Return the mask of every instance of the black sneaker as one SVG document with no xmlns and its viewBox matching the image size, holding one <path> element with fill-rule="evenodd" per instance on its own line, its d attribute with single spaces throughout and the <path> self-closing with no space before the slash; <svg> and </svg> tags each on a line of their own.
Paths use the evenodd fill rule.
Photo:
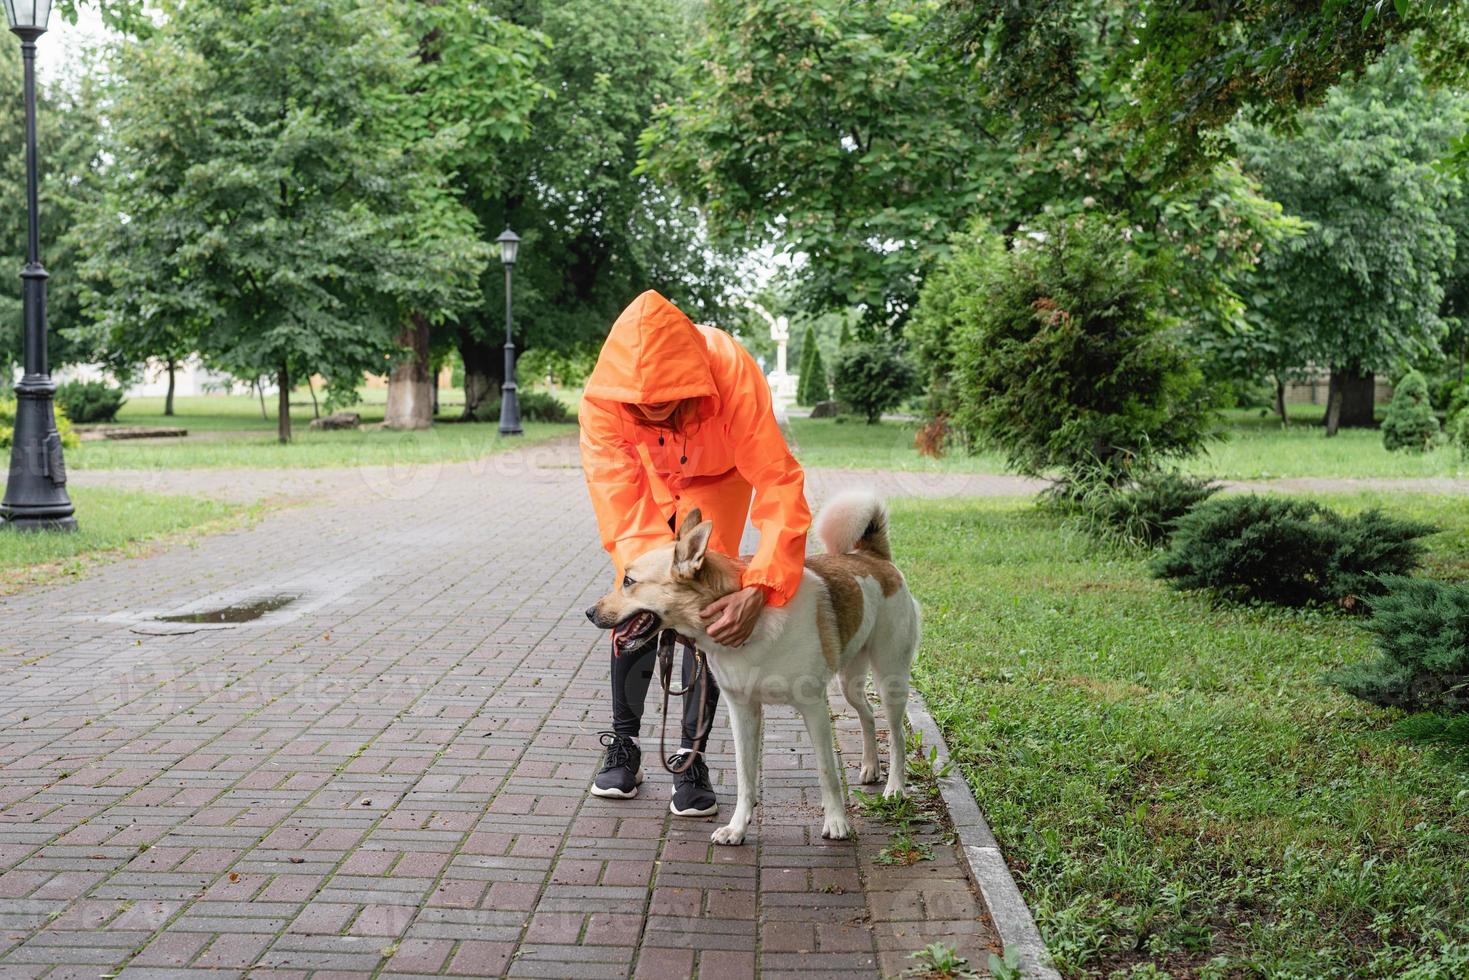
<svg viewBox="0 0 1469 980">
<path fill-rule="evenodd" d="M 608 798 L 629 799 L 637 796 L 638 786 L 644 781 L 644 773 L 641 767 L 641 751 L 631 738 L 608 731 L 599 732 L 601 744 L 606 748 L 602 767 L 597 774 L 590 791 L 595 796 Z"/>
<path fill-rule="evenodd" d="M 691 765 L 683 773 L 675 775 L 670 811 L 675 815 L 685 817 L 704 817 L 714 815 L 718 810 L 717 798 L 710 781 L 708 767 L 700 752 L 695 757 Z M 684 751 L 671 756 L 668 761 L 669 767 L 676 767 L 684 761 Z"/>
</svg>

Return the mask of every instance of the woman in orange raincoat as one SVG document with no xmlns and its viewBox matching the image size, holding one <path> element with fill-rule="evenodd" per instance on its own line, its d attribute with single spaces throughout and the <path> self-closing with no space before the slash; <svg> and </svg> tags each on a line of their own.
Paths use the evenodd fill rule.
<svg viewBox="0 0 1469 980">
<path fill-rule="evenodd" d="M 767 382 L 751 355 L 723 330 L 697 325 L 659 293 L 649 290 L 635 299 L 614 322 L 587 383 L 579 413 L 582 462 L 603 545 L 612 556 L 619 582 L 632 559 L 673 540 L 673 528 L 696 506 L 714 525 L 710 548 L 737 556 L 747 514 L 761 538 L 744 574 L 741 590 L 714 603 L 703 612 L 711 637 L 734 647 L 747 640 L 762 607 L 788 603 L 800 583 L 811 516 L 804 494 L 804 473 L 791 455 L 774 416 Z M 601 797 L 632 798 L 643 778 L 638 737 L 643 706 L 652 673 L 654 644 L 627 656 L 612 656 L 613 730 L 602 733 L 606 754 L 591 791 Z M 677 815 L 706 816 L 718 811 L 700 744 L 694 741 L 698 704 L 685 697 L 682 752 L 696 752 L 692 765 L 677 778 L 670 810 Z M 710 675 L 706 717 L 712 718 L 718 692 Z"/>
</svg>

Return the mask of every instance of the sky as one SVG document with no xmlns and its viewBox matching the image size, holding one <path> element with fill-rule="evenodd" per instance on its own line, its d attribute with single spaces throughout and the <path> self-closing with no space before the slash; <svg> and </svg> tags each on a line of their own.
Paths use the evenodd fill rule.
<svg viewBox="0 0 1469 980">
<path fill-rule="evenodd" d="M 71 25 L 57 12 L 53 10 L 47 32 L 37 41 L 37 75 L 42 84 L 52 82 L 64 77 L 69 67 L 73 65 L 80 49 L 88 43 L 96 43 L 106 39 L 107 33 L 101 23 L 100 16 L 94 7 L 88 6 L 80 10 L 77 25 Z"/>
</svg>

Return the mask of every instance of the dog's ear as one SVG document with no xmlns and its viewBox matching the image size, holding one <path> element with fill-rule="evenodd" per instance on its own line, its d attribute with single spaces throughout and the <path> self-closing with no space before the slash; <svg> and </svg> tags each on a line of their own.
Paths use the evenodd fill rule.
<svg viewBox="0 0 1469 980">
<path fill-rule="evenodd" d="M 688 513 L 680 524 L 676 532 L 675 539 L 680 541 L 699 524 L 702 522 L 701 508 L 695 507 Z"/>
<path fill-rule="evenodd" d="M 697 576 L 704 563 L 713 526 L 711 521 L 698 521 L 698 510 L 691 512 L 681 529 L 676 543 L 672 565 L 672 575 L 675 580 L 690 580 Z"/>
</svg>

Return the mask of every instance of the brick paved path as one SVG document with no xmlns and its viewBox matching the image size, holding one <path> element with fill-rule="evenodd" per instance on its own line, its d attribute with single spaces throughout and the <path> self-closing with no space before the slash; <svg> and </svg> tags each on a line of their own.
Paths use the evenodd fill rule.
<svg viewBox="0 0 1469 980">
<path fill-rule="evenodd" d="M 482 461 L 342 479 L 331 504 L 279 510 L 256 526 L 144 559 L 108 564 L 81 581 L 0 599 L 0 979 L 12 977 L 599 976 L 893 976 L 910 965 L 906 954 L 935 939 L 953 942 L 981 968 L 993 935 L 949 845 L 930 834 L 935 860 L 906 868 L 876 863 L 887 833 L 858 816 L 858 842 L 820 842 L 814 763 L 795 715 L 778 709 L 767 724 L 763 803 L 746 847 L 716 849 L 707 841 L 713 822 L 676 820 L 667 813 L 668 777 L 657 768 L 652 709 L 644 736 L 651 776 L 639 801 L 600 801 L 585 795 L 608 712 L 604 642 L 581 615 L 609 578 L 571 451 L 565 444 Z M 250 625 L 169 633 L 146 617 L 286 593 L 302 598 Z M 722 712 L 710 750 L 723 805 L 732 806 L 732 760 Z M 833 703 L 849 779 L 859 758 L 855 721 L 839 698 Z M 812 474 L 813 497 L 841 482 L 831 474 Z M 880 479 L 879 490 L 914 492 Z"/>
</svg>

